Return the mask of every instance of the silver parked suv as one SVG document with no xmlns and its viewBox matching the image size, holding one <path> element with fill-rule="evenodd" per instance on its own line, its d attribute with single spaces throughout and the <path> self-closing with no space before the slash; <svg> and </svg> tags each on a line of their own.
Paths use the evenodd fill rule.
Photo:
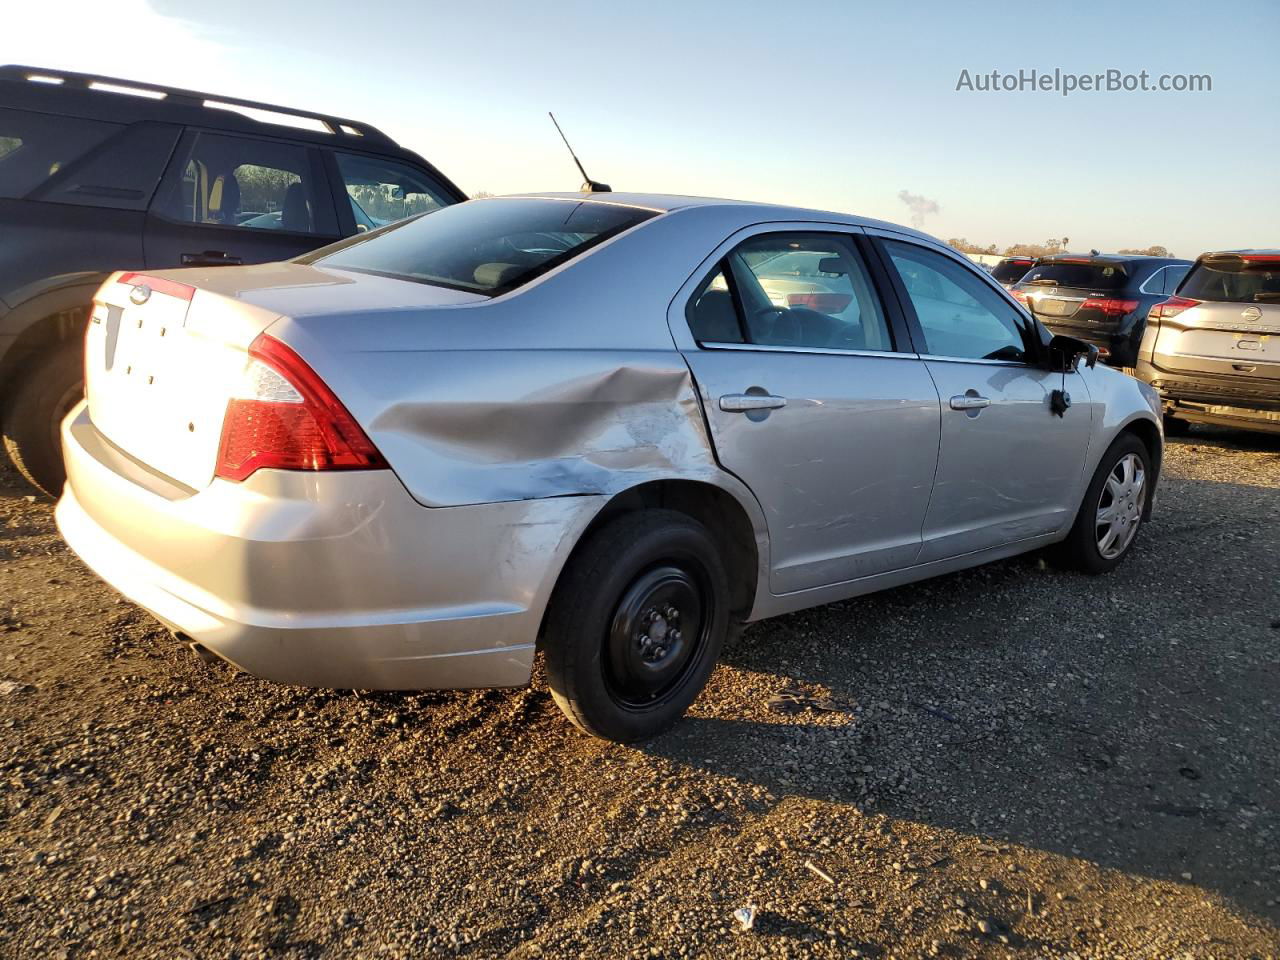
<svg viewBox="0 0 1280 960">
<path fill-rule="evenodd" d="M 622 741 L 652 736 L 677 719 L 705 684 L 731 625 L 879 590 L 1053 544 L 1076 568 L 1103 573 L 1123 560 L 1151 506 L 1163 449 L 1157 397 L 1146 385 L 1093 363 L 1096 347 L 1049 334 L 992 279 L 949 248 L 915 231 L 852 216 L 757 204 L 645 195 L 599 194 L 492 198 L 460 204 L 361 235 L 283 264 L 116 274 L 98 292 L 86 338 L 87 397 L 62 424 L 68 479 L 56 516 L 67 542 L 94 570 L 185 638 L 252 673 L 288 683 L 390 690 L 525 684 L 540 646 L 555 700 L 584 731 Z"/>
<path fill-rule="evenodd" d="M 1204 422 L 1280 433 L 1280 250 L 1242 250 L 1202 254 L 1178 288 L 1175 296 L 1152 308 L 1138 355 L 1137 375 L 1160 392 L 1165 413 L 1165 426 L 1171 433 L 1184 431 L 1189 421 Z"/>
</svg>

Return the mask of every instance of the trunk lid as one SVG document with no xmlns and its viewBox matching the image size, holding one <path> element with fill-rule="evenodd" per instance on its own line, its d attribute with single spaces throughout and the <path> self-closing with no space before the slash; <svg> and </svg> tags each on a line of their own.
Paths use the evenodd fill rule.
<svg viewBox="0 0 1280 960">
<path fill-rule="evenodd" d="M 210 485 L 214 475 L 228 401 L 241 388 L 252 342 L 279 319 L 378 311 L 410 311 L 415 317 L 428 308 L 484 302 L 487 297 L 425 284 L 286 262 L 237 267 L 186 269 L 115 275 L 97 292 L 85 343 L 86 391 L 91 421 L 107 440 L 145 466 L 196 492 Z"/>
<path fill-rule="evenodd" d="M 1177 297 L 1193 305 L 1161 320 L 1153 348 L 1155 365 L 1166 370 L 1193 373 L 1206 373 L 1261 380 L 1280 378 L 1280 254 L 1266 250 L 1210 254 L 1200 258 L 1179 287 Z"/>
<path fill-rule="evenodd" d="M 1155 366 L 1173 372 L 1214 374 L 1254 379 L 1280 378 L 1280 304 L 1249 304 L 1226 302 L 1202 302 L 1160 322 L 1153 348 Z"/>
<path fill-rule="evenodd" d="M 1137 308 L 1136 298 L 1125 296 L 1123 292 L 1131 279 L 1124 262 L 1106 258 L 1072 257 L 1040 262 L 1033 266 L 1015 288 L 1042 321 L 1048 324 L 1065 323 L 1080 326 L 1117 326 L 1126 314 Z"/>
<path fill-rule="evenodd" d="M 196 491 L 211 483 L 227 401 L 245 367 L 248 347 L 279 315 L 173 279 L 174 271 L 167 274 L 121 274 L 106 282 L 95 299 L 85 345 L 86 392 L 90 416 L 97 430 L 111 443 L 150 468 Z"/>
</svg>

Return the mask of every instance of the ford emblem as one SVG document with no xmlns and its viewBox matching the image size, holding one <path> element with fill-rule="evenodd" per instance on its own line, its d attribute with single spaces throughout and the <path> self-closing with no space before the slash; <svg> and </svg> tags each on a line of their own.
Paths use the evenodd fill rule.
<svg viewBox="0 0 1280 960">
<path fill-rule="evenodd" d="M 150 298 L 152 291 L 147 285 L 138 285 L 133 287 L 129 296 L 132 303 L 139 305 L 146 303 Z"/>
</svg>

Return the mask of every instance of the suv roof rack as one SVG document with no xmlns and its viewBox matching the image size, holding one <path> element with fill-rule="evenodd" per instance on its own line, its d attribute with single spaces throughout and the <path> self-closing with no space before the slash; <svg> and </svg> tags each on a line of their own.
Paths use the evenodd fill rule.
<svg viewBox="0 0 1280 960">
<path fill-rule="evenodd" d="M 311 111 L 300 110 L 262 102 L 101 75 L 11 64 L 0 66 L 0 80 L 22 81 L 47 84 L 64 88 L 91 90 L 118 94 L 133 95 L 182 107 L 209 109 L 230 109 L 259 122 L 289 124 L 285 121 L 242 112 L 251 111 L 310 121 L 334 136 L 360 142 L 397 145 L 390 137 L 376 128 L 364 123 Z"/>
</svg>

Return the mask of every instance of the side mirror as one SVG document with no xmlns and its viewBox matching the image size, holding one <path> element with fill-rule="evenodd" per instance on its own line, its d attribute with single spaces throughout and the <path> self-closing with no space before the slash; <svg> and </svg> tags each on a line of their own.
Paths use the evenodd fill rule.
<svg viewBox="0 0 1280 960">
<path fill-rule="evenodd" d="M 1096 346 L 1078 338 L 1065 335 L 1057 334 L 1052 337 L 1049 344 L 1050 362 L 1053 370 L 1072 372 L 1077 368 L 1077 364 L 1081 356 L 1085 358 L 1086 367 L 1091 368 L 1095 366 L 1099 355 L 1099 350 Z"/>
</svg>

